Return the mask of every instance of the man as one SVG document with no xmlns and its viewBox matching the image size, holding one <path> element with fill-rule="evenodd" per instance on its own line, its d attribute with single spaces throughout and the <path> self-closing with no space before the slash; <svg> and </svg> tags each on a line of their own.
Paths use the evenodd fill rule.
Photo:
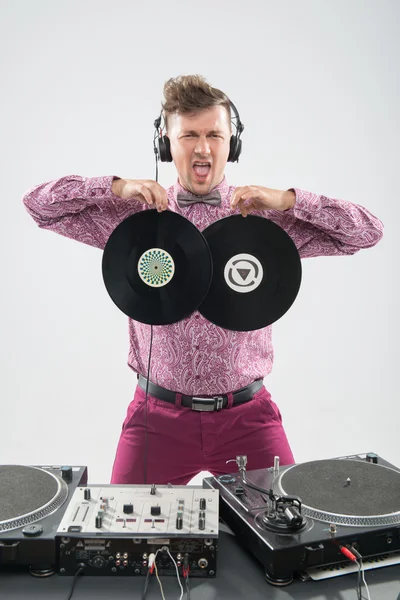
<svg viewBox="0 0 400 600">
<path fill-rule="evenodd" d="M 133 401 L 129 405 L 117 450 L 112 477 L 112 483 L 142 483 L 144 478 L 143 461 L 146 457 L 147 482 L 185 484 L 202 469 L 218 475 L 237 468 L 234 462 L 226 466 L 226 461 L 241 453 L 248 455 L 248 469 L 272 466 L 274 455 L 279 455 L 281 464 L 292 464 L 294 459 L 282 425 L 280 412 L 261 380 L 271 372 L 273 357 L 270 326 L 257 331 L 239 332 L 223 329 L 211 323 L 196 311 L 187 318 L 169 326 L 154 326 L 148 402 L 145 406 L 145 394 L 151 327 L 129 319 L 130 345 L 128 364 L 140 377 Z M 257 185 L 233 188 L 228 185 L 224 172 L 230 149 L 231 121 L 229 100 L 223 92 L 211 87 L 201 76 L 183 76 L 165 82 L 163 110 L 171 152 L 178 174 L 177 183 L 166 190 L 155 181 L 110 177 L 88 178 L 72 175 L 37 186 L 25 194 L 24 201 L 27 209 L 39 226 L 103 249 L 111 233 L 120 222 L 134 213 L 152 208 L 161 211 L 168 209 L 186 217 L 201 231 L 215 221 L 239 211 L 244 217 L 251 212 L 272 220 L 288 232 L 302 257 L 351 254 L 374 245 L 382 238 L 383 224 L 363 207 L 341 200 L 337 200 L 295 189 L 280 191 Z M 192 396 L 225 396 L 222 410 L 198 412 Z M 200 198 L 212 190 L 220 191 L 221 205 L 203 203 Z M 179 205 L 177 195 L 188 192 L 194 203 Z"/>
</svg>

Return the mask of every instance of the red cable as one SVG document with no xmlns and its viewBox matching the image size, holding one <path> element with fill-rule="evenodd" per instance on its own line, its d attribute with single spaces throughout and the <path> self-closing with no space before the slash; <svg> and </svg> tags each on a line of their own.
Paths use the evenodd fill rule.
<svg viewBox="0 0 400 600">
<path fill-rule="evenodd" d="M 186 567 L 182 566 L 182 571 L 184 579 L 185 578 L 187 578 L 189 571 L 189 567 L 185 568 Z"/>
<path fill-rule="evenodd" d="M 343 546 L 340 546 L 340 550 L 343 555 L 353 562 L 355 562 L 357 561 L 357 557 L 347 548 Z"/>
</svg>

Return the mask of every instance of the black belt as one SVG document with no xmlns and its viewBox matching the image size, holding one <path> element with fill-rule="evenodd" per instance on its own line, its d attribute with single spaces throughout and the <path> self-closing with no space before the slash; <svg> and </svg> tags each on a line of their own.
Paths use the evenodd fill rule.
<svg viewBox="0 0 400 600">
<path fill-rule="evenodd" d="M 190 396 L 181 394 L 181 405 L 196 411 L 218 411 L 228 406 L 228 399 L 227 395 L 221 395 L 209 397 Z M 148 381 L 148 392 L 149 394 L 167 402 L 175 404 L 177 397 L 177 393 L 162 387 L 148 380 L 140 374 L 138 377 L 138 384 L 145 392 Z M 253 396 L 263 386 L 263 379 L 255 380 L 252 384 L 233 392 L 233 405 L 241 404 L 249 401 Z"/>
</svg>

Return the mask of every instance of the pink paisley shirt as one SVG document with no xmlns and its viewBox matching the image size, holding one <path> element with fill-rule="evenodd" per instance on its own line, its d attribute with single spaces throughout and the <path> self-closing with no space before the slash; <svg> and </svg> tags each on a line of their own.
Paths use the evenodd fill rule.
<svg viewBox="0 0 400 600">
<path fill-rule="evenodd" d="M 150 379 L 165 388 L 187 394 L 212 395 L 236 390 L 272 372 L 273 350 L 270 326 L 252 332 L 237 332 L 223 329 L 211 323 L 196 311 L 187 318 L 175 324 L 164 326 L 153 326 L 153 340 Z M 111 190 L 113 176 L 90 178 L 71 175 L 57 180 L 41 184 L 26 192 L 23 201 L 28 211 L 39 226 L 84 243 L 103 249 L 114 228 L 127 217 L 150 207 L 134 200 L 124 200 L 114 195 Z M 287 211 L 267 210 L 254 213 L 269 219 L 279 225 L 291 236 L 302 258 L 320 256 L 351 255 L 361 249 L 374 246 L 383 236 L 383 224 L 363 207 L 349 202 L 294 189 L 296 196 L 295 206 Z M 168 189 L 169 209 L 186 217 L 201 231 L 217 220 L 232 214 L 229 202 L 234 189 L 225 179 L 216 187 L 221 193 L 222 201 L 219 207 L 199 203 L 180 209 L 176 202 L 176 193 L 184 191 L 179 181 Z M 146 375 L 147 371 L 151 326 L 129 319 L 130 346 L 128 364 L 134 371 Z"/>
</svg>

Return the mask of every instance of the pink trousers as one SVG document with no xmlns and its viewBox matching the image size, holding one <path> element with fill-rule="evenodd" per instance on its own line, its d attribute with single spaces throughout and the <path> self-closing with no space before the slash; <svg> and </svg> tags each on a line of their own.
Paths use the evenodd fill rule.
<svg viewBox="0 0 400 600">
<path fill-rule="evenodd" d="M 294 459 L 283 426 L 280 411 L 264 386 L 246 403 L 232 407 L 233 396 L 229 394 L 228 407 L 218 412 L 198 412 L 180 405 L 180 394 L 175 405 L 151 396 L 147 396 L 147 412 L 145 405 L 145 392 L 137 385 L 134 397 L 128 408 L 117 449 L 111 479 L 112 484 L 138 484 L 147 483 L 184 485 L 201 471 L 210 471 L 214 476 L 237 471 L 236 461 L 226 463 L 238 455 L 248 455 L 247 470 L 272 467 L 275 456 L 279 456 L 281 465 L 294 464 Z M 147 445 L 145 439 L 145 421 L 147 425 Z M 146 464 L 146 481 L 145 476 L 145 460 Z"/>
</svg>

